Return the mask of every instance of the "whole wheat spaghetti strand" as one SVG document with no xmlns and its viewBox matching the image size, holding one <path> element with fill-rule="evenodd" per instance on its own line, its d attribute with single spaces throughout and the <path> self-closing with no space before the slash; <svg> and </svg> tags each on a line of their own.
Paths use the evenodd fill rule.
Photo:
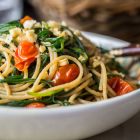
<svg viewBox="0 0 140 140">
<path fill-rule="evenodd" d="M 88 74 L 82 78 L 79 84 L 77 85 L 79 85 L 85 81 L 92 77 L 92 74 L 90 73 Z M 70 88 L 66 88 L 65 91 L 69 91 Z"/>
<path fill-rule="evenodd" d="M 5 52 L 3 52 L 4 55 L 6 59 L 6 65 L 5 69 L 2 74 L 5 78 L 9 73 L 8 73 L 10 66 L 10 60 L 9 55 Z"/>
<path fill-rule="evenodd" d="M 7 73 L 7 76 L 11 74 L 13 72 L 14 68 L 12 67 L 10 67 Z"/>
<path fill-rule="evenodd" d="M 108 95 L 113 97 L 116 96 L 116 94 L 107 83 L 107 89 L 108 87 L 109 94 L 110 94 L 112 95 Z M 101 74 L 94 69 L 91 70 L 93 74 L 94 74 L 98 77 L 100 78 Z"/>
<path fill-rule="evenodd" d="M 15 96 L 13 95 L 18 96 L 22 96 L 20 95 L 24 96 L 27 95 L 28 90 L 23 90 L 25 91 L 15 92 L 11 92 L 13 93 L 11 95 Z M 5 90 L 1 90 L 0 93 L 4 95 L 6 95 L 6 91 Z"/>
<path fill-rule="evenodd" d="M 113 90 L 109 85 L 107 85 L 108 91 L 108 96 L 111 97 L 115 97 L 116 95 L 116 94 Z"/>
<path fill-rule="evenodd" d="M 6 61 L 4 64 L 0 66 L 0 71 L 4 70 L 6 66 Z"/>
<path fill-rule="evenodd" d="M 83 83 L 75 89 L 66 95 L 67 96 L 72 96 L 73 94 L 77 94 L 78 93 L 83 89 L 88 86 L 89 82 L 90 84 L 90 79 L 89 79 Z"/>
<path fill-rule="evenodd" d="M 76 97 L 78 97 L 80 93 L 81 92 L 77 93 L 76 93 L 70 96 L 70 98 L 68 100 L 69 103 L 74 104 L 75 102 Z"/>
<path fill-rule="evenodd" d="M 85 91 L 87 91 L 91 94 L 98 97 L 101 97 L 103 95 L 101 93 L 96 91 L 92 89 L 87 86 L 85 89 L 87 90 Z"/>
<path fill-rule="evenodd" d="M 25 96 L 21 95 L 17 96 L 9 95 L 4 95 L 0 94 L 0 98 L 12 100 L 20 100 L 31 99 L 35 97 L 28 95 L 23 95 Z"/>
<path fill-rule="evenodd" d="M 83 66 L 84 71 L 84 75 L 87 75 L 89 72 L 85 64 Z"/>
<path fill-rule="evenodd" d="M 49 79 L 52 79 L 57 69 L 57 63 L 56 63 L 50 67 L 49 72 Z M 52 48 L 50 47 L 48 47 L 50 58 L 50 62 L 53 62 L 54 59 L 57 58 L 57 52 L 54 52 Z"/>
<path fill-rule="evenodd" d="M 10 49 L 3 47 L 0 43 L 0 51 L 5 52 L 13 56 L 14 56 L 14 51 L 13 53 Z"/>
<path fill-rule="evenodd" d="M 100 77 L 99 90 L 102 91 L 103 95 L 103 98 L 106 99 L 107 99 L 107 76 L 106 69 L 104 63 L 100 61 L 95 59 L 93 63 L 93 66 L 94 68 L 100 65 L 101 67 L 101 73 Z"/>
<path fill-rule="evenodd" d="M 82 104 L 92 103 L 90 102 L 92 101 L 83 100 L 85 99 L 78 98 L 77 100 Z"/>
<path fill-rule="evenodd" d="M 102 61 L 100 65 L 101 65 L 102 81 L 102 83 L 103 87 L 102 85 L 103 89 L 103 98 L 105 99 L 109 98 L 107 96 L 107 75 L 105 66 L 103 62 Z"/>
<path fill-rule="evenodd" d="M 101 73 L 99 85 L 99 90 L 102 91 L 103 89 L 103 80 L 102 75 Z M 100 65 L 101 65 L 100 61 L 95 59 L 93 63 L 93 67 L 95 68 L 99 66 Z"/>
<path fill-rule="evenodd" d="M 28 69 L 25 69 L 24 72 L 24 77 L 22 78 L 28 78 Z"/>
<path fill-rule="evenodd" d="M 6 93 L 7 95 L 11 95 L 11 91 L 9 85 L 7 83 L 3 83 L 4 87 L 5 87 Z M 3 75 L 0 73 L 0 79 L 4 79 Z"/>
<path fill-rule="evenodd" d="M 8 99 L 1 99 L 0 102 L 0 104 L 4 104 L 10 102 L 10 100 Z"/>
</svg>

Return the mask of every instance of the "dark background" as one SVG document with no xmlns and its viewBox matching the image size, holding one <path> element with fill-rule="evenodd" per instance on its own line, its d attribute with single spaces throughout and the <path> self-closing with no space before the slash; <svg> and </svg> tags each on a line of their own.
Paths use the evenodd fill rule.
<svg viewBox="0 0 140 140">
<path fill-rule="evenodd" d="M 56 20 L 60 20 L 58 21 L 64 20 L 68 23 L 67 24 L 78 29 L 86 31 L 89 31 L 106 35 L 108 35 L 122 39 L 131 42 L 135 43 L 139 43 L 140 37 L 140 1 L 138 0 L 123 0 L 125 1 L 117 0 L 109 0 L 108 4 L 105 3 L 105 0 L 101 0 L 101 5 L 100 3 L 96 6 L 91 6 L 84 9 L 78 13 L 73 15 L 66 9 L 68 9 L 67 7 L 64 11 L 64 17 L 62 12 L 62 15 L 57 8 L 60 6 L 56 5 L 48 5 L 50 4 L 49 0 L 24 0 L 24 10 L 23 14 L 25 15 L 29 15 L 38 20 L 47 20 L 51 19 Z M 84 1 L 90 1 L 88 2 L 99 1 L 97 0 L 78 0 L 79 2 L 79 6 Z M 116 1 L 116 5 L 110 2 L 114 1 Z M 61 8 L 66 7 L 68 4 L 63 5 L 65 6 L 61 6 Z M 110 3 L 110 7 L 105 5 L 109 5 Z M 53 15 L 49 14 L 53 12 Z"/>
</svg>

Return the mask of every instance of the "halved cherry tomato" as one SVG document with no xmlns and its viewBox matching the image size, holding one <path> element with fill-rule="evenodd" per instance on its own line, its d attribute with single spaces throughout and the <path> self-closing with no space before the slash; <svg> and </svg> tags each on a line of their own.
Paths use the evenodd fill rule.
<svg viewBox="0 0 140 140">
<path fill-rule="evenodd" d="M 114 77 L 110 79 L 109 79 L 108 83 L 115 92 L 116 92 L 117 96 L 119 96 L 125 94 L 134 90 L 134 89 L 130 84 L 118 77 Z"/>
<path fill-rule="evenodd" d="M 29 16 L 25 16 L 24 18 L 20 19 L 20 23 L 22 24 L 26 21 L 28 20 L 32 20 L 33 19 Z"/>
<path fill-rule="evenodd" d="M 31 63 L 34 62 L 35 58 L 32 58 L 25 61 L 21 62 L 15 64 L 15 66 L 19 71 L 23 71 L 30 66 Z"/>
<path fill-rule="evenodd" d="M 79 74 L 80 71 L 79 70 L 78 66 L 75 64 L 68 64 L 64 66 L 61 66 L 56 73 L 53 79 L 53 84 L 54 86 L 64 84 L 72 81 L 76 79 Z"/>
<path fill-rule="evenodd" d="M 17 48 L 15 52 L 14 61 L 15 59 L 15 64 L 16 68 L 20 71 L 23 71 L 30 66 L 31 63 L 35 60 L 38 53 L 38 49 L 36 47 L 32 42 L 26 41 L 22 41 Z"/>
<path fill-rule="evenodd" d="M 28 108 L 44 108 L 46 105 L 42 103 L 38 102 L 33 102 L 35 103 L 31 103 L 25 106 Z"/>
<path fill-rule="evenodd" d="M 38 54 L 38 50 L 35 46 L 34 43 L 27 41 L 22 41 L 19 45 L 17 51 L 16 49 L 16 53 L 22 60 L 26 60 L 34 57 Z"/>
</svg>

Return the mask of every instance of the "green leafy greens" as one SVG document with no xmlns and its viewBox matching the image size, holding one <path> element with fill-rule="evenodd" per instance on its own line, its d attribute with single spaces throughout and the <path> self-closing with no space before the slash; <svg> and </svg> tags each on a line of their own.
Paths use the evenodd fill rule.
<svg viewBox="0 0 140 140">
<path fill-rule="evenodd" d="M 42 43 L 43 45 L 48 46 L 48 43 L 46 42 L 50 42 L 51 43 L 50 47 L 54 48 L 56 52 L 60 52 L 64 50 L 64 43 L 65 39 L 62 37 L 55 37 L 53 38 L 46 38 Z"/>
<path fill-rule="evenodd" d="M 28 92 L 28 94 L 33 96 L 36 97 L 42 97 L 51 96 L 64 90 L 62 89 L 57 89 L 59 90 L 55 90 L 46 92 Z"/>
<path fill-rule="evenodd" d="M 16 76 L 11 76 L 7 77 L 4 79 L 0 79 L 0 83 L 4 83 L 13 84 L 24 83 L 28 83 L 26 82 L 31 83 L 29 82 L 33 83 L 35 80 L 36 79 L 26 78 L 24 80 L 22 75 L 14 75 Z"/>
<path fill-rule="evenodd" d="M 20 27 L 18 28 L 22 28 L 22 26 L 19 21 L 11 21 L 13 22 L 3 23 L 5 24 L 0 24 L 0 34 L 7 33 L 9 33 L 9 30 L 13 28 Z"/>
<path fill-rule="evenodd" d="M 69 31 L 70 31 L 73 36 L 71 40 L 70 37 L 68 40 L 70 40 L 69 42 L 65 42 L 68 44 L 65 48 L 70 51 L 75 54 L 76 52 L 77 57 L 81 63 L 86 63 L 88 59 L 88 57 L 87 53 L 83 44 L 78 37 L 74 34 L 72 30 L 65 26 L 62 26 L 63 31 L 65 29 Z"/>
<path fill-rule="evenodd" d="M 36 79 L 28 78 L 23 78 L 23 75 L 12 75 L 14 76 L 9 76 L 4 79 L 0 79 L 0 83 L 16 84 L 27 83 L 34 83 Z M 51 83 L 50 85 L 51 81 L 50 80 L 46 80 L 42 79 L 41 82 L 42 83 L 48 86 L 49 87 L 51 87 Z"/>
<path fill-rule="evenodd" d="M 42 44 L 47 47 L 51 47 L 55 49 L 56 53 L 57 52 L 63 51 L 64 47 L 64 43 L 65 39 L 62 37 L 55 37 L 51 31 L 48 30 L 50 29 L 42 28 L 44 29 L 40 29 L 37 33 L 38 37 L 38 41 Z M 48 43 L 49 41 L 49 45 Z"/>
<path fill-rule="evenodd" d="M 45 28 L 41 29 L 37 31 L 38 36 L 38 40 L 41 41 L 45 41 L 45 39 L 51 36 L 52 36 L 52 32 Z"/>
<path fill-rule="evenodd" d="M 62 26 L 62 31 L 65 30 L 69 30 L 72 34 L 73 35 L 68 37 L 70 38 L 58 37 L 57 37 L 47 28 L 43 28 L 42 30 L 42 27 L 39 31 L 39 28 L 37 32 L 38 37 L 38 41 L 42 44 L 47 47 L 51 47 L 57 52 L 64 53 L 64 49 L 67 49 L 69 52 L 74 54 L 75 56 L 76 54 L 77 59 L 83 63 L 86 63 L 88 59 L 88 56 L 86 52 L 85 48 L 83 44 L 79 39 L 73 32 L 72 30 L 71 30 L 67 27 Z"/>
</svg>

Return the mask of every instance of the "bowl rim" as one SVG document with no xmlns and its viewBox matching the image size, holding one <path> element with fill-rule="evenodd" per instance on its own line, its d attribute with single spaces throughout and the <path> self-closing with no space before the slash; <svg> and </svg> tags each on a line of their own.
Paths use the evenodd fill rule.
<svg viewBox="0 0 140 140">
<path fill-rule="evenodd" d="M 10 110 L 15 110 L 13 111 L 19 110 L 17 111 L 21 110 L 20 111 L 24 110 L 25 111 L 29 111 L 29 112 L 33 110 L 34 111 L 36 112 L 37 110 L 37 112 L 42 110 L 45 111 L 52 111 L 50 110 L 57 111 L 71 109 L 75 109 L 76 111 L 79 107 L 81 109 L 84 108 L 88 107 L 92 106 L 90 107 L 95 106 L 93 107 L 101 106 L 105 104 L 109 104 L 107 105 L 120 101 L 121 103 L 121 101 L 126 99 L 127 100 L 134 96 L 139 96 L 140 98 L 140 93 L 137 92 L 140 92 L 140 89 L 136 89 L 138 90 L 135 90 L 131 92 L 128 93 L 130 94 L 126 94 L 124 95 L 118 96 L 111 98 L 109 98 L 109 99 L 96 102 L 93 102 L 85 104 L 81 104 L 68 106 L 64 106 L 53 108 L 42 108 L 36 109 L 34 108 L 30 109 L 23 107 L 18 107 L 4 106 L 0 106 L 0 111 L 6 108 L 7 111 L 7 109 Z"/>
<path fill-rule="evenodd" d="M 73 111 L 75 112 L 89 108 L 92 108 L 106 105 L 110 105 L 117 102 L 121 102 L 121 101 L 130 99 L 132 97 L 136 96 L 140 96 L 140 94 L 137 92 L 140 92 L 140 89 L 138 89 L 133 91 L 128 94 L 127 94 L 120 96 L 119 96 L 105 100 L 100 101 L 96 102 L 92 102 L 87 104 L 81 104 L 68 106 L 64 106 L 53 108 L 45 108 L 33 109 L 35 108 L 30 109 L 23 107 L 18 107 L 4 106 L 0 106 L 0 113 L 9 114 L 22 115 L 40 114 L 42 114 L 46 113 L 50 114 L 54 113 L 52 114 L 65 113 L 67 111 Z M 90 36 L 90 38 L 93 38 L 94 36 L 100 39 L 103 38 L 106 40 L 112 40 L 116 42 L 120 42 L 124 46 L 129 44 L 130 43 L 116 38 L 104 35 L 88 32 L 81 32 L 85 35 Z"/>
</svg>

